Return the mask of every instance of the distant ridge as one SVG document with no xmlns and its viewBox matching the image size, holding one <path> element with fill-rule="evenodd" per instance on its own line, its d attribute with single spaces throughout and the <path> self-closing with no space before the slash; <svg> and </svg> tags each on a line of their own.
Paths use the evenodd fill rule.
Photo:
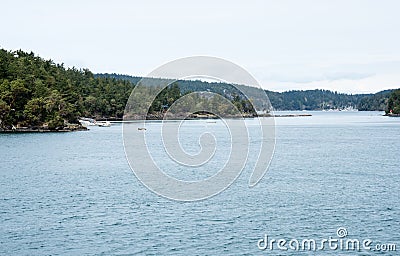
<svg viewBox="0 0 400 256">
<path fill-rule="evenodd" d="M 271 102 L 272 106 L 275 110 L 316 110 L 343 109 L 351 107 L 363 111 L 384 111 L 386 110 L 390 94 L 394 89 L 388 90 L 384 90 L 374 94 L 349 94 L 330 91 L 330 90 L 315 89 L 313 90 L 293 90 L 282 92 L 277 92 L 265 90 Z M 202 91 L 210 90 L 216 93 L 223 94 L 234 90 L 230 84 L 222 83 L 213 83 L 197 80 L 177 80 L 182 93 L 190 91 Z M 110 78 L 129 81 L 136 85 L 143 77 L 125 75 L 104 73 L 102 74 L 95 74 L 95 77 Z M 159 78 L 153 78 L 156 80 Z"/>
</svg>

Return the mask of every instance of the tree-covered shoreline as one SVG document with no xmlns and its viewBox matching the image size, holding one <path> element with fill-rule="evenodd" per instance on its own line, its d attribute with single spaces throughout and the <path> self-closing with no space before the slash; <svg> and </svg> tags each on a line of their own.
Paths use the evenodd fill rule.
<svg viewBox="0 0 400 256">
<path fill-rule="evenodd" d="M 134 85 L 127 81 L 110 78 L 97 78 L 87 69 L 65 68 L 63 64 L 57 64 L 50 60 L 45 60 L 32 53 L 28 53 L 21 50 L 15 51 L 7 51 L 0 48 L 0 129 L 7 130 L 23 127 L 31 127 L 52 130 L 64 130 L 72 124 L 78 124 L 78 118 L 82 116 L 101 117 L 122 117 L 126 100 Z"/>
<path fill-rule="evenodd" d="M 63 64 L 57 64 L 50 60 L 46 60 L 32 53 L 28 53 L 21 50 L 11 52 L 0 48 L 0 130 L 6 131 L 24 127 L 45 130 L 68 130 L 79 129 L 79 117 L 88 117 L 98 119 L 122 119 L 127 101 L 134 87 L 143 78 L 114 74 L 94 74 L 88 69 L 65 68 Z M 373 94 L 358 94 L 352 95 L 323 90 L 307 90 L 305 91 L 289 91 L 280 93 L 270 91 L 266 92 L 275 110 L 315 110 L 338 109 L 351 106 L 360 110 L 386 110 L 386 113 L 399 114 L 399 91 L 388 90 Z M 222 83 L 210 83 L 201 81 L 177 80 L 159 94 L 150 107 L 150 114 L 155 118 L 162 118 L 164 112 L 179 98 L 190 93 L 199 91 L 214 92 L 227 98 L 240 111 L 248 116 L 255 115 L 255 109 L 250 105 L 251 100 L 256 107 L 260 107 L 255 96 L 247 99 L 233 85 Z M 203 97 L 198 98 L 193 97 L 193 104 L 202 98 L 201 104 L 208 104 Z M 154 78 L 153 82 L 156 84 L 160 81 Z M 243 88 L 251 88 L 247 86 L 237 85 Z M 258 93 L 252 92 L 254 96 Z"/>
<path fill-rule="evenodd" d="M 50 60 L 46 60 L 37 56 L 32 52 L 28 53 L 21 50 L 11 52 L 0 48 L 0 130 L 5 131 L 20 130 L 32 131 L 36 130 L 40 131 L 73 130 L 79 129 L 78 118 L 83 117 L 88 117 L 96 119 L 111 119 L 118 120 L 123 118 L 126 103 L 136 83 L 124 79 L 96 76 L 87 69 L 66 68 L 63 64 L 57 64 Z M 183 95 L 177 83 L 173 83 L 159 93 L 148 111 L 153 118 L 161 118 L 166 109 Z M 244 112 L 254 111 L 246 100 L 235 96 L 231 102 Z"/>
<path fill-rule="evenodd" d="M 312 90 L 293 90 L 281 92 L 277 92 L 266 90 L 265 91 L 269 99 L 274 110 L 282 111 L 289 110 L 339 110 L 351 107 L 363 111 L 385 111 L 387 108 L 389 97 L 393 90 L 384 90 L 376 93 L 364 94 L 348 94 L 320 89 L 316 89 Z M 187 80 L 177 80 L 182 93 L 199 90 L 205 91 L 209 90 L 222 95 L 230 94 L 228 92 L 234 90 L 232 84 Z M 103 74 L 95 74 L 95 77 L 110 78 L 129 81 L 135 84 L 140 81 L 142 77 L 123 75 L 112 73 L 111 74 L 105 73 Z M 154 80 L 158 80 L 160 78 L 154 78 Z"/>
<path fill-rule="evenodd" d="M 400 89 L 396 89 L 398 90 L 395 90 L 391 93 L 388 101 L 388 105 L 386 111 L 386 115 L 391 116 L 400 116 Z"/>
</svg>

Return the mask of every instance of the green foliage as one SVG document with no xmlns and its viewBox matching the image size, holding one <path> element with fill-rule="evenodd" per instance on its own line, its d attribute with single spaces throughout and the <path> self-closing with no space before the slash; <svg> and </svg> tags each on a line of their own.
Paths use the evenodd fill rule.
<svg viewBox="0 0 400 256">
<path fill-rule="evenodd" d="M 388 102 L 388 106 L 386 112 L 387 114 L 392 113 L 390 114 L 395 114 L 399 115 L 400 113 L 400 89 L 396 89 L 398 90 L 394 90 L 390 95 Z"/>
<path fill-rule="evenodd" d="M 109 78 L 97 78 L 87 69 L 79 70 L 72 68 L 65 69 L 63 64 L 59 65 L 50 60 L 45 60 L 31 53 L 27 53 L 20 50 L 16 51 L 7 51 L 0 48 L 0 128 L 9 129 L 13 126 L 47 126 L 52 129 L 60 129 L 67 123 L 77 123 L 79 116 L 102 117 L 122 117 L 126 101 L 134 86 L 131 82 Z"/>
<path fill-rule="evenodd" d="M 48 128 L 51 130 L 58 130 L 63 128 L 64 126 L 64 121 L 60 115 L 57 114 L 56 113 L 48 123 Z"/>
<path fill-rule="evenodd" d="M 39 125 L 45 122 L 48 113 L 46 107 L 46 101 L 41 97 L 39 98 L 34 98 L 28 101 L 26 105 L 25 104 L 24 114 L 26 121 L 27 124 L 35 125 Z"/>
<path fill-rule="evenodd" d="M 10 106 L 4 101 L 0 99 L 0 127 L 2 124 L 4 119 L 4 121 L 6 121 L 5 118 L 9 116 L 10 110 Z"/>
<path fill-rule="evenodd" d="M 391 90 L 382 91 L 375 94 L 347 94 L 317 89 L 315 90 L 296 90 L 281 92 L 265 91 L 269 99 L 272 106 L 275 110 L 317 110 L 340 109 L 352 106 L 364 111 L 382 111 L 386 109 L 387 103 Z M 189 92 L 198 91 L 208 91 L 216 93 L 232 100 L 237 95 L 244 100 L 246 99 L 241 91 L 245 91 L 246 95 L 252 102 L 258 110 L 263 110 L 271 106 L 264 106 L 265 101 L 259 101 L 257 97 L 260 93 L 259 89 L 241 85 L 234 85 L 226 83 L 185 80 L 178 80 L 179 86 L 183 95 Z M 124 75 L 112 74 L 97 74 L 96 77 L 105 77 L 129 81 L 136 84 L 142 78 Z M 153 78 L 154 84 L 161 83 L 162 79 Z M 241 105 L 236 103 L 237 106 Z"/>
<path fill-rule="evenodd" d="M 372 95 L 366 96 L 361 99 L 359 104 L 358 105 L 358 109 L 362 111 L 369 111 L 373 110 L 384 111 L 387 109 L 387 106 L 390 94 L 391 94 L 392 90 L 385 90 Z"/>
<path fill-rule="evenodd" d="M 150 108 L 150 112 L 156 112 L 165 110 L 171 106 L 175 101 L 181 97 L 181 92 L 179 87 L 177 83 L 176 82 L 172 84 L 165 88 L 160 92 L 152 103 Z"/>
<path fill-rule="evenodd" d="M 133 88 L 143 78 L 112 74 L 103 74 L 95 75 L 87 69 L 66 68 L 61 64 L 56 64 L 51 60 L 45 60 L 31 53 L 20 51 L 7 51 L 0 48 L 0 128 L 9 129 L 13 126 L 46 126 L 52 129 L 61 129 L 68 123 L 77 123 L 79 117 L 106 118 L 122 118 L 128 98 Z M 253 103 L 257 110 L 268 110 L 272 106 L 266 106 L 259 96 L 261 89 L 239 85 L 235 85 L 224 83 L 211 83 L 200 81 L 182 80 L 174 81 L 166 79 L 148 78 L 149 87 L 143 91 L 139 91 L 133 106 L 141 108 L 151 101 L 150 112 L 157 113 L 162 113 L 182 96 L 188 96 L 187 101 L 183 102 L 181 108 L 188 110 L 207 107 L 216 108 L 222 113 L 231 113 L 229 106 L 233 104 L 242 113 L 254 114 Z M 361 110 L 384 110 L 400 113 L 399 90 L 392 93 L 389 100 L 390 91 L 385 91 L 375 94 L 361 94 L 351 95 L 323 90 L 310 90 L 306 91 L 291 91 L 280 93 L 265 90 L 275 110 L 311 110 L 341 108 L 348 106 L 357 107 Z M 228 99 L 232 104 L 222 104 L 218 97 L 194 95 L 188 93 L 200 91 L 215 93 Z M 159 93 L 155 100 L 147 97 L 152 90 L 159 90 L 155 87 L 166 82 L 170 85 Z M 244 97 L 244 90 L 248 98 Z"/>
</svg>

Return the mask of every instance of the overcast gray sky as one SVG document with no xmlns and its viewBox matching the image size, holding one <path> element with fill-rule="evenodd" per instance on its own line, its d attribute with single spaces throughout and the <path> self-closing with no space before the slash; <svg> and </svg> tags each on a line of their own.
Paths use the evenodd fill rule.
<svg viewBox="0 0 400 256">
<path fill-rule="evenodd" d="M 217 0 L 187 1 L 118 1 L 53 1 L 25 1 L 1 1 L 0 28 L 0 47 L 10 50 L 22 49 L 70 66 L 88 68 L 94 72 L 108 72 L 144 76 L 162 64 L 178 58 L 197 55 L 215 56 L 235 62 L 252 73 L 264 88 L 280 91 L 292 89 L 308 89 L 321 88 L 353 93 L 366 92 L 376 92 L 384 89 L 400 87 L 400 0 L 305 0 L 247 1 Z"/>
</svg>

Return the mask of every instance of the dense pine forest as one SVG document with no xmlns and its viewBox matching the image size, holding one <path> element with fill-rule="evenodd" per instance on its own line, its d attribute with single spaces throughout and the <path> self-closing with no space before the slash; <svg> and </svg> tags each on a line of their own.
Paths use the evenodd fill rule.
<svg viewBox="0 0 400 256">
<path fill-rule="evenodd" d="M 7 130 L 17 127 L 44 127 L 51 130 L 63 129 L 70 124 L 77 124 L 79 117 L 106 118 L 122 118 L 127 100 L 133 88 L 141 78 L 114 74 L 94 74 L 87 69 L 66 68 L 63 64 L 57 64 L 50 60 L 46 60 L 36 56 L 33 52 L 28 53 L 21 50 L 11 52 L 0 48 L 0 129 Z M 273 108 L 277 110 L 307 110 L 338 109 L 351 106 L 363 110 L 385 110 L 394 113 L 400 113 L 399 91 L 385 91 L 375 94 L 363 94 L 351 95 L 323 90 L 310 90 L 306 91 L 290 91 L 281 93 L 266 91 L 271 101 Z M 182 95 L 195 91 L 209 91 L 218 93 L 230 99 L 242 112 L 254 113 L 249 102 L 233 89 L 232 85 L 221 83 L 211 83 L 200 81 L 178 80 L 163 91 L 156 99 L 151 107 L 151 111 L 162 111 L 165 106 L 169 106 Z"/>
</svg>

